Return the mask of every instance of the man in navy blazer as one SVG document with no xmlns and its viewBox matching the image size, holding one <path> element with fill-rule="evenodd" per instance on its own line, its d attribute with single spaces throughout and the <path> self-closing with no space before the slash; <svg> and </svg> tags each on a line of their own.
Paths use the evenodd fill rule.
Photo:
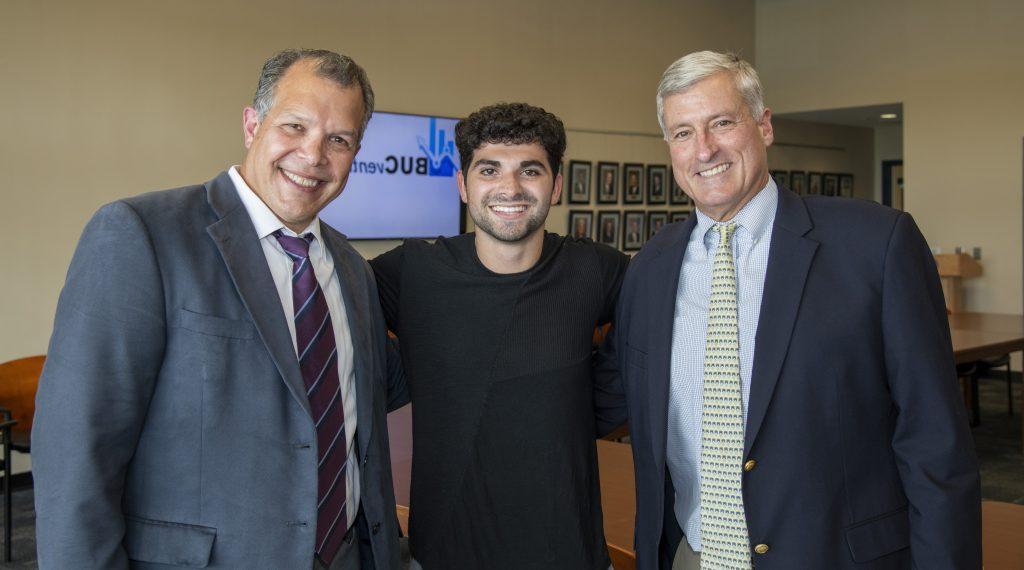
<svg viewBox="0 0 1024 570">
<path fill-rule="evenodd" d="M 806 569 L 978 569 L 981 565 L 979 476 L 964 408 L 958 392 L 943 297 L 929 248 L 910 215 L 865 201 L 801 196 L 776 186 L 769 175 L 766 150 L 775 136 L 755 70 L 732 54 L 701 52 L 685 56 L 668 68 L 658 89 L 658 114 L 669 148 L 676 180 L 696 204 L 696 214 L 657 233 L 631 262 L 620 294 L 615 329 L 604 355 L 619 368 L 628 407 L 637 486 L 636 553 L 640 570 L 716 568 Z M 725 294 L 735 296 L 733 357 L 739 366 L 732 389 L 742 410 L 742 423 L 723 471 L 739 481 L 725 501 L 735 503 L 737 514 L 723 518 L 709 499 L 713 454 L 723 446 L 708 429 L 717 419 L 702 407 L 721 395 L 709 393 L 705 357 L 720 358 L 722 345 L 707 345 L 710 288 L 721 224 L 735 228 L 719 255 L 732 256 L 735 278 Z M 741 534 L 733 563 L 713 564 L 705 550 L 723 524 Z M 603 430 L 625 420 L 617 388 L 597 394 Z"/>
<path fill-rule="evenodd" d="M 39 386 L 33 441 L 38 560 L 41 568 L 170 568 L 392 570 L 399 567 L 398 531 L 391 477 L 386 416 L 389 394 L 400 392 L 401 370 L 386 354 L 386 331 L 372 270 L 340 233 L 320 221 L 317 213 L 343 190 L 373 107 L 373 93 L 364 71 L 350 58 L 322 50 L 285 50 L 265 62 L 253 105 L 242 113 L 246 159 L 207 183 L 119 200 L 100 209 L 82 233 L 59 303 L 47 361 Z"/>
</svg>

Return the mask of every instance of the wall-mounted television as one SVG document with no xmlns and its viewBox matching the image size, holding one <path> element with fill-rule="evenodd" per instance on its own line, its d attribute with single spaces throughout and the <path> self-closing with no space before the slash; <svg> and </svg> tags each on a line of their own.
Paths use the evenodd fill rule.
<svg viewBox="0 0 1024 570">
<path fill-rule="evenodd" d="M 347 186 L 341 195 L 320 212 L 320 218 L 352 239 L 382 239 L 451 237 L 464 231 L 464 216 L 456 181 L 459 159 L 454 140 L 454 128 L 459 119 L 453 118 L 382 112 L 374 112 L 353 164 Z"/>
</svg>

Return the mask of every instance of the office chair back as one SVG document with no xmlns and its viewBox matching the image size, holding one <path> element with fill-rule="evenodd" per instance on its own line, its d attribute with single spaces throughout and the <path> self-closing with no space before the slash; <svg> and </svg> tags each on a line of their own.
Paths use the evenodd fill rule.
<svg viewBox="0 0 1024 570">
<path fill-rule="evenodd" d="M 19 421 L 12 429 L 12 448 L 19 451 L 30 452 L 30 436 L 35 408 L 35 397 L 39 380 L 45 360 L 45 355 L 39 355 L 13 360 L 0 364 L 0 407 L 10 410 L 13 419 Z"/>
</svg>

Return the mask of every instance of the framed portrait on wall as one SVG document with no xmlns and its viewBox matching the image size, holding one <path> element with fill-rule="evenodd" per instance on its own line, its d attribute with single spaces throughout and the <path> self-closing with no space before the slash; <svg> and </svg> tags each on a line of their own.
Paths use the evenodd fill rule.
<svg viewBox="0 0 1024 570">
<path fill-rule="evenodd" d="M 685 221 L 692 213 L 691 211 L 687 210 L 678 210 L 670 212 L 670 220 L 672 223 Z"/>
<path fill-rule="evenodd" d="M 576 239 L 589 238 L 593 239 L 593 221 L 594 215 L 592 211 L 576 210 L 570 210 L 568 218 L 568 228 L 567 233 Z"/>
<path fill-rule="evenodd" d="M 623 164 L 623 203 L 628 204 L 636 204 L 643 203 L 644 199 L 644 166 L 641 164 Z"/>
<path fill-rule="evenodd" d="M 597 202 L 601 204 L 617 204 L 619 201 L 619 189 L 618 184 L 619 164 L 608 162 L 598 162 L 597 185 Z"/>
<path fill-rule="evenodd" d="M 669 201 L 671 205 L 689 205 L 690 201 L 689 197 L 676 182 L 672 170 L 668 169 L 668 176 L 670 188 Z"/>
<path fill-rule="evenodd" d="M 668 171 L 666 165 L 648 165 L 646 173 L 647 183 L 647 204 L 666 204 L 667 200 L 666 181 L 667 183 Z"/>
<path fill-rule="evenodd" d="M 645 218 L 645 212 L 640 210 L 634 211 L 626 211 L 624 215 L 624 224 L 623 251 L 634 251 L 639 250 L 646 241 L 647 236 Z"/>
<path fill-rule="evenodd" d="M 789 175 L 787 171 L 779 170 L 771 170 L 771 176 L 775 179 L 776 185 L 780 188 L 789 187 Z"/>
<path fill-rule="evenodd" d="M 591 200 L 591 176 L 592 164 L 588 161 L 571 160 L 569 164 L 569 172 L 568 176 L 569 188 L 569 197 L 568 202 L 571 204 L 589 204 Z"/>
<path fill-rule="evenodd" d="M 839 174 L 839 191 L 838 195 L 844 197 L 854 197 L 853 188 L 854 176 L 851 174 Z"/>
<path fill-rule="evenodd" d="M 821 195 L 822 191 L 822 174 L 817 172 L 807 172 L 807 195 Z"/>
<path fill-rule="evenodd" d="M 802 171 L 790 171 L 790 189 L 798 195 L 802 195 L 806 193 L 806 173 Z"/>
<path fill-rule="evenodd" d="M 648 238 L 649 239 L 659 232 L 664 226 L 668 224 L 669 218 L 669 213 L 666 211 L 649 211 L 647 220 Z"/>
<path fill-rule="evenodd" d="M 563 177 L 563 183 L 562 190 L 557 201 L 555 205 L 562 205 L 565 200 L 565 195 L 567 191 L 565 183 L 568 179 L 565 160 L 561 162 L 559 172 Z"/>
<path fill-rule="evenodd" d="M 607 210 L 598 211 L 597 237 L 596 241 L 616 248 L 620 248 L 621 236 L 621 213 L 617 211 Z"/>
<path fill-rule="evenodd" d="M 838 174 L 827 173 L 822 176 L 822 194 L 826 196 L 838 196 Z"/>
</svg>

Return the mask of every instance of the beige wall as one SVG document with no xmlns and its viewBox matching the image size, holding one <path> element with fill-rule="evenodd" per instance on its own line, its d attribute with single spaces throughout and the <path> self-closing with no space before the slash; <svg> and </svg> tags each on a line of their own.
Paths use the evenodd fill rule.
<svg viewBox="0 0 1024 570">
<path fill-rule="evenodd" d="M 848 173 L 854 175 L 854 197 L 873 199 L 872 168 L 873 159 L 874 135 L 872 129 L 805 122 L 775 117 L 773 121 L 775 144 L 768 149 L 768 162 L 770 169 L 777 170 L 831 173 Z"/>
<path fill-rule="evenodd" d="M 903 157 L 905 162 L 906 209 L 914 215 L 930 243 L 947 251 L 958 245 L 983 247 L 984 276 L 968 283 L 967 306 L 970 310 L 1022 313 L 1022 138 L 1024 134 L 1024 39 L 1020 30 L 1024 17 L 1024 3 L 1014 0 L 962 2 L 937 2 L 926 0 L 868 0 L 857 2 L 810 0 L 760 0 L 756 5 L 757 65 L 773 108 L 779 113 L 898 102 L 904 103 Z"/>
<path fill-rule="evenodd" d="M 4 2 L 0 57 L 4 87 L 0 92 L 0 126 L 5 134 L 0 151 L 0 226 L 3 232 L 0 290 L 0 361 L 45 351 L 57 298 L 75 242 L 86 220 L 99 205 L 119 197 L 206 180 L 242 157 L 240 110 L 251 97 L 261 62 L 280 47 L 325 47 L 350 54 L 369 70 L 381 110 L 461 116 L 480 106 L 501 100 L 526 100 L 559 114 L 570 128 L 657 134 L 652 95 L 663 68 L 683 53 L 701 48 L 732 49 L 753 55 L 754 0 L 717 1 L 563 2 L 524 0 L 519 2 L 393 1 L 371 2 L 304 0 L 286 3 L 259 0 L 62 2 Z M 569 159 L 666 162 L 664 146 L 655 138 L 570 133 Z M 564 231 L 567 206 L 553 212 L 551 230 Z M 368 255 L 383 250 L 389 243 L 371 242 L 360 246 Z"/>
</svg>

